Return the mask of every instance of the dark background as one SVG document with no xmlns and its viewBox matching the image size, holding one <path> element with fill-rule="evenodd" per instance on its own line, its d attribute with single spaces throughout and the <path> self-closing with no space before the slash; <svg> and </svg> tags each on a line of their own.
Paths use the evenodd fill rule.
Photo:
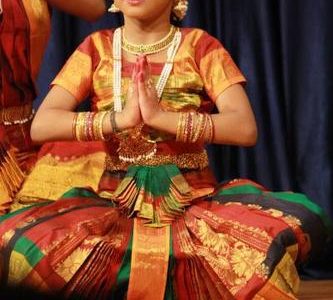
<svg viewBox="0 0 333 300">
<path fill-rule="evenodd" d="M 222 41 L 248 80 L 246 88 L 256 116 L 259 132 L 259 139 L 256 146 L 248 149 L 216 145 L 209 148 L 212 164 L 219 180 L 240 177 L 250 178 L 273 190 L 291 190 L 307 194 L 312 200 L 322 206 L 330 217 L 333 218 L 333 178 L 332 174 L 333 156 L 333 0 L 190 0 L 189 13 L 183 22 L 183 26 L 198 27 L 204 29 Z M 52 24 L 54 28 L 39 79 L 41 97 L 36 101 L 38 105 L 48 89 L 48 85 L 70 54 L 88 33 L 101 29 L 119 25 L 120 17 L 110 13 L 94 24 L 83 22 L 53 10 Z M 304 278 L 333 278 L 333 247 L 331 241 L 319 261 L 311 263 L 301 270 Z"/>
</svg>

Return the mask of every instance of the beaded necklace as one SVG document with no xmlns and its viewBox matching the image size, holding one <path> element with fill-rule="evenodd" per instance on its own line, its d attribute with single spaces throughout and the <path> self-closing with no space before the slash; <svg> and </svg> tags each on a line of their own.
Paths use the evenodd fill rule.
<svg viewBox="0 0 333 300">
<path fill-rule="evenodd" d="M 142 135 L 142 129 L 144 125 L 143 123 L 131 130 L 129 136 L 120 140 L 120 144 L 118 150 L 118 155 L 120 160 L 131 163 L 135 163 L 142 160 L 146 160 L 154 156 L 157 150 L 156 142 L 147 138 Z M 122 63 L 121 59 L 122 43 L 122 28 L 117 28 L 114 33 L 113 42 L 113 84 L 114 106 L 114 112 L 122 112 L 122 103 L 121 98 L 122 94 L 121 87 L 121 75 Z M 164 88 L 171 72 L 173 66 L 173 62 L 181 41 L 181 33 L 178 29 L 174 35 L 174 36 L 170 46 L 167 52 L 167 59 L 165 63 L 160 76 L 156 85 L 156 88 L 158 101 L 160 101 Z"/>
</svg>

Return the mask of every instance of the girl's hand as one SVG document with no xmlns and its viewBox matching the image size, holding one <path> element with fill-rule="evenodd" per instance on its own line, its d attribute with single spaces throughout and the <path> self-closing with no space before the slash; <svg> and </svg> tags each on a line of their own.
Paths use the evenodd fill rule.
<svg viewBox="0 0 333 300">
<path fill-rule="evenodd" d="M 149 68 L 146 56 L 141 56 L 140 55 L 138 65 L 139 63 L 138 84 L 139 104 L 142 118 L 144 123 L 148 125 L 152 125 L 155 119 L 161 116 L 163 111 L 159 104 L 159 101 L 156 89 L 152 80 L 149 73 Z"/>
<path fill-rule="evenodd" d="M 142 123 L 142 118 L 140 110 L 139 102 L 138 83 L 139 66 L 137 62 L 133 70 L 132 75 L 132 79 L 129 86 L 127 93 L 127 97 L 126 102 L 122 111 L 119 115 L 116 116 L 117 126 L 121 129 L 127 129 L 132 128 L 141 123 Z"/>
</svg>

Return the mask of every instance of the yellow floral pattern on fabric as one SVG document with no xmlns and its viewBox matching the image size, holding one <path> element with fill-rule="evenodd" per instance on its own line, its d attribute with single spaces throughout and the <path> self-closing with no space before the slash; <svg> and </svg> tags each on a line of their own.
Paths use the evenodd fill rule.
<svg viewBox="0 0 333 300">
<path fill-rule="evenodd" d="M 198 252 L 202 252 L 203 256 L 208 262 L 230 290 L 235 295 L 254 274 L 255 274 L 261 277 L 267 277 L 268 268 L 262 264 L 265 259 L 265 253 L 250 247 L 245 243 L 240 241 L 236 238 L 228 234 L 215 232 L 205 221 L 199 219 L 196 223 L 197 227 L 197 236 L 205 248 L 203 248 Z M 207 251 L 208 248 L 210 252 Z"/>
<path fill-rule="evenodd" d="M 214 228 L 221 227 L 228 231 L 232 234 L 238 237 L 238 239 L 242 239 L 244 235 L 247 239 L 246 241 L 250 246 L 260 250 L 264 253 L 267 249 L 267 246 L 272 242 L 272 238 L 268 234 L 268 233 L 260 229 L 255 227 L 247 226 L 238 222 L 231 220 L 226 220 L 221 218 L 217 216 L 213 213 L 209 211 L 204 211 L 204 216 L 208 217 L 208 219 L 212 221 L 211 227 L 214 223 Z"/>
</svg>

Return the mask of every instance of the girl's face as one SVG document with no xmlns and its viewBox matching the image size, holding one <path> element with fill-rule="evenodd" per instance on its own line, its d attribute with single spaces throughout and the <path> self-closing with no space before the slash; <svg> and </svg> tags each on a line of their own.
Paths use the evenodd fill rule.
<svg viewBox="0 0 333 300">
<path fill-rule="evenodd" d="M 125 17 L 130 18 L 136 19 L 142 21 L 156 20 L 161 18 L 161 17 L 165 16 L 166 20 L 170 18 L 172 8 L 175 0 L 115 0 L 114 2 L 124 15 Z"/>
</svg>

